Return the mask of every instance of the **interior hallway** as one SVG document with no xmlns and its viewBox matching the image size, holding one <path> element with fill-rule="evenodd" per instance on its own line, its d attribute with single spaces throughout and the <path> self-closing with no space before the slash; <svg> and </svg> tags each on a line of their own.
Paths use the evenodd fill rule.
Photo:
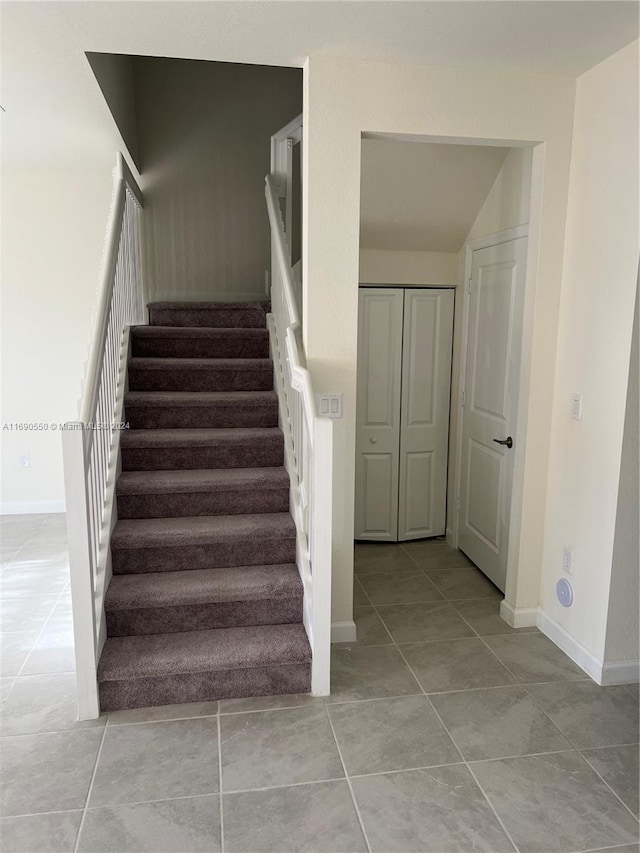
<svg viewBox="0 0 640 853">
<path fill-rule="evenodd" d="M 600 688 L 536 629 L 511 630 L 498 616 L 500 594 L 464 557 L 441 542 L 357 546 L 354 599 L 359 642 L 334 649 L 332 696 L 325 700 L 301 696 L 240 700 L 113 713 L 91 722 L 76 722 L 72 627 L 64 516 L 1 516 L 2 711 L 0 715 L 1 801 L 0 843 L 4 853 L 87 852 L 246 853 L 300 851 L 307 853 L 405 853 L 459 851 L 564 853 L 599 850 L 638 853 L 638 685 Z"/>
</svg>

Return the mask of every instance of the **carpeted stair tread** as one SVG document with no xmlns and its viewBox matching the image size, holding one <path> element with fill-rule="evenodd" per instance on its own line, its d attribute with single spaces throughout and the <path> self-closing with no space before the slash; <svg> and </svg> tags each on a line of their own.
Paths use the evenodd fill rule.
<svg viewBox="0 0 640 853">
<path fill-rule="evenodd" d="M 147 304 L 148 310 L 156 310 L 158 309 L 180 311 L 181 310 L 233 310 L 258 309 L 266 313 L 270 310 L 270 301 L 263 301 L 184 301 L 152 302 Z"/>
<path fill-rule="evenodd" d="M 178 302 L 174 303 L 152 303 L 148 304 L 150 325 L 155 326 L 223 328 L 266 328 L 266 314 L 270 309 L 269 302 L 242 302 L 238 303 L 210 302 Z"/>
<path fill-rule="evenodd" d="M 273 370 L 273 361 L 268 358 L 190 358 L 168 357 L 131 357 L 129 361 L 129 367 L 161 371 L 173 368 L 191 369 L 195 371 L 215 368 L 222 371 L 261 369 L 271 371 Z"/>
<path fill-rule="evenodd" d="M 275 391 L 247 391 L 195 392 L 163 391 L 128 391 L 125 396 L 125 406 L 142 405 L 150 407 L 199 407 L 204 408 L 217 405 L 235 406 L 249 408 L 262 406 L 268 403 L 277 403 L 277 397 Z"/>
<path fill-rule="evenodd" d="M 180 547 L 225 542 L 236 542 L 246 540 L 254 540 L 258 546 L 263 546 L 265 541 L 279 539 L 295 539 L 296 534 L 294 522 L 289 513 L 262 513 L 226 516 L 202 516 L 173 518 L 127 519 L 118 521 L 112 534 L 111 542 L 112 550 L 125 549 L 143 549 L 147 547 Z"/>
<path fill-rule="evenodd" d="M 267 467 L 282 466 L 284 458 L 284 437 L 280 427 L 198 429 L 131 429 L 122 431 L 120 444 L 123 470 L 130 471 L 182 470 L 212 468 Z"/>
<path fill-rule="evenodd" d="M 269 334 L 267 328 L 219 328 L 164 326 L 134 326 L 131 330 L 132 352 L 133 357 L 222 358 L 265 358 L 269 356 Z"/>
<path fill-rule="evenodd" d="M 128 371 L 130 391 L 186 391 L 198 392 L 245 391 L 264 391 L 273 389 L 273 362 L 267 358 L 252 359 L 172 358 L 148 357 L 130 358 Z"/>
<path fill-rule="evenodd" d="M 251 446 L 258 442 L 270 441 L 276 443 L 282 443 L 284 438 L 280 427 L 268 427 L 264 428 L 156 429 L 123 430 L 120 437 L 121 447 L 132 448 L 171 448 L 176 446 L 197 448 L 236 445 L 240 444 Z"/>
<path fill-rule="evenodd" d="M 98 679 L 100 683 L 164 677 L 178 674 L 245 669 L 311 663 L 311 652 L 303 624 L 287 624 L 218 629 L 179 633 L 107 638 L 98 667 Z"/>
<path fill-rule="evenodd" d="M 162 471 L 122 472 L 117 482 L 117 495 L 138 494 L 176 493 L 223 490 L 248 491 L 252 490 L 289 489 L 289 475 L 283 466 L 271 468 L 253 468 Z"/>
<path fill-rule="evenodd" d="M 105 598 L 105 610 L 129 610 L 141 608 L 174 607 L 197 604 L 232 602 L 254 602 L 259 600 L 301 597 L 303 590 L 298 570 L 294 563 L 271 565 L 154 573 L 113 576 Z"/>
</svg>

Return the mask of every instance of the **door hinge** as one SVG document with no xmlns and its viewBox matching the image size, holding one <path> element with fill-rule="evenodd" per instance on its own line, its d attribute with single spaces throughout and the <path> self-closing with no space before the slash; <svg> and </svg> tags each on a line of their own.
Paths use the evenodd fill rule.
<svg viewBox="0 0 640 853">
<path fill-rule="evenodd" d="M 456 507 L 456 511 L 459 512 L 460 510 L 460 497 L 458 497 L 457 496 L 455 505 Z"/>
<path fill-rule="evenodd" d="M 465 406 L 466 392 L 463 388 L 462 393 L 462 397 L 461 404 L 463 408 Z"/>
<path fill-rule="evenodd" d="M 467 287 L 467 293 L 470 294 L 471 294 L 472 281 L 472 277 L 471 276 L 468 280 Z"/>
</svg>

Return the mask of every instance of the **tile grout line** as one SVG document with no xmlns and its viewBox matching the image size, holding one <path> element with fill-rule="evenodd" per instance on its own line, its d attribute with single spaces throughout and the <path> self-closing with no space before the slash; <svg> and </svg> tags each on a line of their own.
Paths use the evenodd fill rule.
<svg viewBox="0 0 640 853">
<path fill-rule="evenodd" d="M 530 698 L 544 715 L 566 739 L 572 748 L 602 781 L 609 790 L 638 823 L 640 820 L 624 802 L 590 762 L 583 754 L 582 749 L 588 749 L 588 747 L 579 748 L 571 737 L 561 729 L 561 728 L 553 719 L 526 687 L 535 685 L 522 685 Z M 574 682 L 548 682 L 550 683 L 565 684 Z M 637 745 L 635 744 L 620 744 L 620 746 L 633 745 Z M 590 747 L 595 749 L 604 747 Z"/>
<path fill-rule="evenodd" d="M 80 842 L 81 835 L 84 825 L 88 807 L 101 755 L 106 735 L 107 728 L 106 724 L 104 725 L 99 747 L 93 771 L 88 789 L 86 798 L 76 840 L 74 847 L 74 853 L 78 853 L 78 846 Z"/>
<path fill-rule="evenodd" d="M 223 799 L 222 764 L 222 751 L 221 728 L 221 719 L 219 711 L 220 707 L 218 701 L 217 726 L 218 752 L 219 797 L 220 834 L 220 847 L 221 853 L 224 853 L 225 849 L 224 822 Z"/>
<path fill-rule="evenodd" d="M 39 633 L 21 666 L 16 678 L 23 676 L 23 670 L 32 653 L 36 647 L 42 636 L 53 614 L 53 612 L 59 603 L 64 593 L 64 588 L 58 595 Z M 43 675 L 57 675 L 60 673 L 43 673 Z"/>
<path fill-rule="evenodd" d="M 398 645 L 394 640 L 394 644 L 414 678 L 422 689 L 426 699 L 460 757 L 468 772 L 470 774 L 506 836 L 516 852 L 520 853 L 519 849 L 512 838 L 498 814 L 494 806 L 473 773 L 469 765 L 434 705 L 429 698 L 422 685 Z"/>
<path fill-rule="evenodd" d="M 349 789 L 352 801 L 365 843 L 368 853 L 372 853 L 371 847 L 363 820 L 355 795 L 351 781 L 346 766 L 331 717 L 329 711 L 328 705 L 325 704 L 325 711 L 332 733 L 338 754 L 345 776 L 345 780 Z"/>
</svg>

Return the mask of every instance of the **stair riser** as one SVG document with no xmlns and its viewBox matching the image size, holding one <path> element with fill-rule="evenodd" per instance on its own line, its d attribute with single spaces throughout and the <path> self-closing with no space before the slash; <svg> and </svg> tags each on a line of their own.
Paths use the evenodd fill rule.
<svg viewBox="0 0 640 853">
<path fill-rule="evenodd" d="M 129 364 L 128 371 L 129 391 L 179 391 L 183 392 L 254 391 L 267 391 L 273 389 L 273 368 L 269 362 L 263 367 L 240 369 L 221 369 L 214 367 L 203 369 L 185 367 L 157 369 L 137 366 Z"/>
<path fill-rule="evenodd" d="M 296 623 L 302 620 L 302 595 L 295 598 L 186 605 L 180 606 L 112 611 L 106 611 L 107 634 L 111 637 L 184 632 L 222 628 Z"/>
<path fill-rule="evenodd" d="M 153 326 L 233 328 L 266 328 L 266 315 L 264 311 L 256 308 L 230 309 L 224 308 L 194 309 L 157 308 L 149 307 L 149 323 Z"/>
<path fill-rule="evenodd" d="M 282 563 L 295 563 L 296 555 L 295 539 L 272 539 L 261 541 L 233 541 L 194 546 L 171 547 L 118 548 L 112 546 L 113 573 L 118 574 L 170 571 L 238 566 L 267 565 Z"/>
<path fill-rule="evenodd" d="M 190 470 L 216 468 L 277 467 L 283 464 L 284 456 L 283 441 L 258 444 L 252 448 L 246 445 L 234 446 L 171 448 L 131 448 L 121 447 L 122 468 L 126 471 L 173 470 Z"/>
<path fill-rule="evenodd" d="M 118 495 L 117 499 L 118 519 L 186 517 L 210 515 L 233 515 L 249 513 L 267 513 L 286 512 L 289 508 L 289 488 L 264 490 L 242 490 L 143 495 Z"/>
<path fill-rule="evenodd" d="M 205 338 L 195 339 L 134 337 L 132 341 L 132 357 L 197 358 L 269 358 L 269 347 L 268 338 L 252 339 L 234 338 L 209 340 Z"/>
<path fill-rule="evenodd" d="M 132 429 L 167 429 L 257 427 L 262 428 L 278 426 L 277 400 L 258 406 L 244 407 L 238 406 L 175 406 L 148 406 L 128 405 L 125 410 L 125 419 Z"/>
<path fill-rule="evenodd" d="M 113 711 L 141 707 L 148 707 L 195 702 L 213 701 L 219 699 L 309 693 L 311 688 L 311 668 L 309 662 L 284 666 L 258 667 L 248 669 L 230 670 L 171 676 L 160 678 L 145 678 L 134 680 L 101 682 L 99 686 L 101 711 Z"/>
</svg>

